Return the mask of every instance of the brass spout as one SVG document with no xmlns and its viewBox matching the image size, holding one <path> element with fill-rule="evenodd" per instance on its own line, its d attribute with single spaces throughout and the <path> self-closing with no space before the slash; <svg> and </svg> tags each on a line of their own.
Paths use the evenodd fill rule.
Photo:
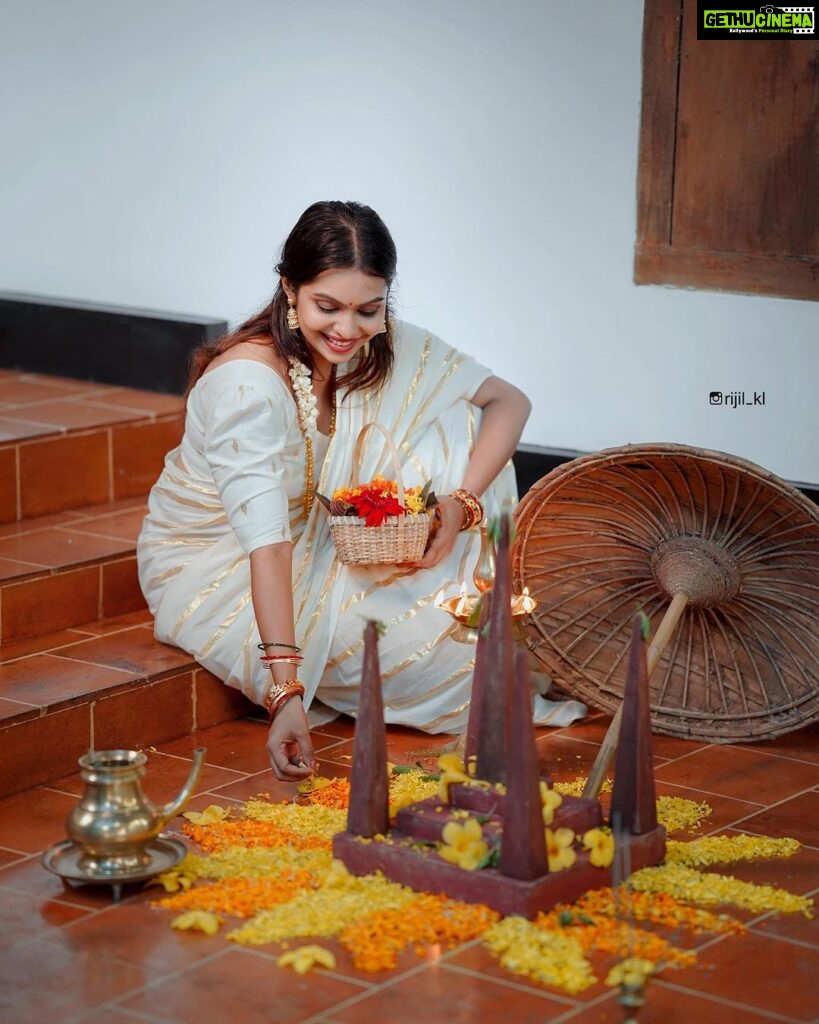
<svg viewBox="0 0 819 1024">
<path fill-rule="evenodd" d="M 171 801 L 162 807 L 157 808 L 156 812 L 160 823 L 160 828 L 164 826 L 168 820 L 180 813 L 191 797 L 200 776 L 206 753 L 206 748 L 200 747 L 194 750 L 193 761 L 188 778 L 177 796 Z"/>
</svg>

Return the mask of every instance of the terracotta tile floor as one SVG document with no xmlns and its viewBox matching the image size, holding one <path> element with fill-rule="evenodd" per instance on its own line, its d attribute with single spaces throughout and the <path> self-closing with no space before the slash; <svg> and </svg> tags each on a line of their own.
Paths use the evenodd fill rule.
<svg viewBox="0 0 819 1024">
<path fill-rule="evenodd" d="M 337 952 L 337 969 L 300 976 L 275 966 L 278 947 L 237 948 L 219 936 L 173 932 L 169 914 L 149 907 L 150 894 L 132 886 L 115 905 L 104 887 L 66 888 L 40 865 L 40 851 L 64 837 L 64 821 L 82 787 L 74 775 L 0 801 L 0 1019 L 15 1024 L 88 1024 L 198 1024 L 234 1019 L 241 1024 L 330 1024 L 511 1021 L 521 1024 L 550 1021 L 604 1024 L 625 1019 L 613 993 L 600 982 L 576 998 L 505 973 L 477 941 L 451 950 L 430 950 L 423 958 L 406 951 L 395 970 L 377 976 L 358 973 L 336 943 L 322 943 Z M 656 738 L 658 791 L 710 802 L 715 811 L 701 831 L 797 836 L 805 845 L 793 858 L 741 866 L 730 872 L 746 880 L 779 884 L 801 894 L 819 894 L 819 763 L 815 727 L 768 744 L 721 747 Z M 799 916 L 744 913 L 750 931 L 744 937 L 693 939 L 699 950 L 699 966 L 665 974 L 650 986 L 640 1024 L 819 1022 L 819 922 Z M 242 718 L 157 747 L 150 755 L 145 789 L 156 802 L 165 801 L 182 786 L 195 746 L 208 747 L 207 765 L 191 807 L 201 808 L 212 802 L 240 801 L 261 791 L 282 799 L 292 798 L 292 786 L 277 783 L 266 765 L 263 723 Z M 556 777 L 568 778 L 587 767 L 604 732 L 605 718 L 597 716 L 577 727 L 539 733 L 540 757 Z M 350 764 L 352 724 L 342 719 L 313 733 L 323 775 L 347 774 Z M 430 763 L 445 739 L 392 728 L 389 740 L 389 758 L 400 763 Z M 611 962 L 602 958 L 594 963 L 599 977 Z M 179 818 L 167 830 L 178 835 Z"/>
</svg>

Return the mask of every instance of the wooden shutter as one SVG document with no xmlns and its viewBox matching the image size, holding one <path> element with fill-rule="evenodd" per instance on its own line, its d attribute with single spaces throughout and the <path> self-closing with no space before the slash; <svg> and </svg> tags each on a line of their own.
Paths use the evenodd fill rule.
<svg viewBox="0 0 819 1024">
<path fill-rule="evenodd" d="M 638 176 L 638 225 L 634 281 L 819 300 L 819 46 L 812 40 L 697 40 L 697 0 L 645 0 L 643 47 L 643 89 Z"/>
</svg>

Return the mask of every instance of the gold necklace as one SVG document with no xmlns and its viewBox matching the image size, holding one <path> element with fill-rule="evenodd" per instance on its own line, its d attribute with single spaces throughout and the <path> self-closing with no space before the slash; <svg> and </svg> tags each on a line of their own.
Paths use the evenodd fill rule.
<svg viewBox="0 0 819 1024">
<path fill-rule="evenodd" d="M 291 355 L 288 359 L 290 367 L 288 372 L 297 406 L 299 424 L 305 443 L 305 487 L 303 499 L 303 506 L 305 517 L 309 515 L 315 499 L 313 434 L 317 429 L 318 410 L 316 397 L 312 389 L 312 374 L 310 368 Z M 335 434 L 336 419 L 335 368 L 333 366 L 331 389 L 331 415 L 329 435 L 331 439 Z"/>
</svg>

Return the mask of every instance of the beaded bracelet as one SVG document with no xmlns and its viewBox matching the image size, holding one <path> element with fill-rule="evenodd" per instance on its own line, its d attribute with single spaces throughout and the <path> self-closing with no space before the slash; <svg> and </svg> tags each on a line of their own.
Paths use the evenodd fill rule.
<svg viewBox="0 0 819 1024">
<path fill-rule="evenodd" d="M 452 491 L 451 495 L 461 506 L 465 515 L 465 520 L 459 531 L 470 529 L 483 521 L 484 513 L 483 506 L 477 497 L 473 494 L 465 489 L 460 488 Z"/>
<path fill-rule="evenodd" d="M 272 685 L 264 697 L 264 705 L 273 720 L 281 708 L 292 696 L 304 696 L 305 690 L 303 685 L 296 679 L 289 679 Z"/>
<path fill-rule="evenodd" d="M 296 645 L 284 642 L 262 642 L 257 644 L 257 648 L 264 651 L 269 647 L 283 647 L 291 650 L 297 653 L 301 653 L 302 649 Z"/>
</svg>

